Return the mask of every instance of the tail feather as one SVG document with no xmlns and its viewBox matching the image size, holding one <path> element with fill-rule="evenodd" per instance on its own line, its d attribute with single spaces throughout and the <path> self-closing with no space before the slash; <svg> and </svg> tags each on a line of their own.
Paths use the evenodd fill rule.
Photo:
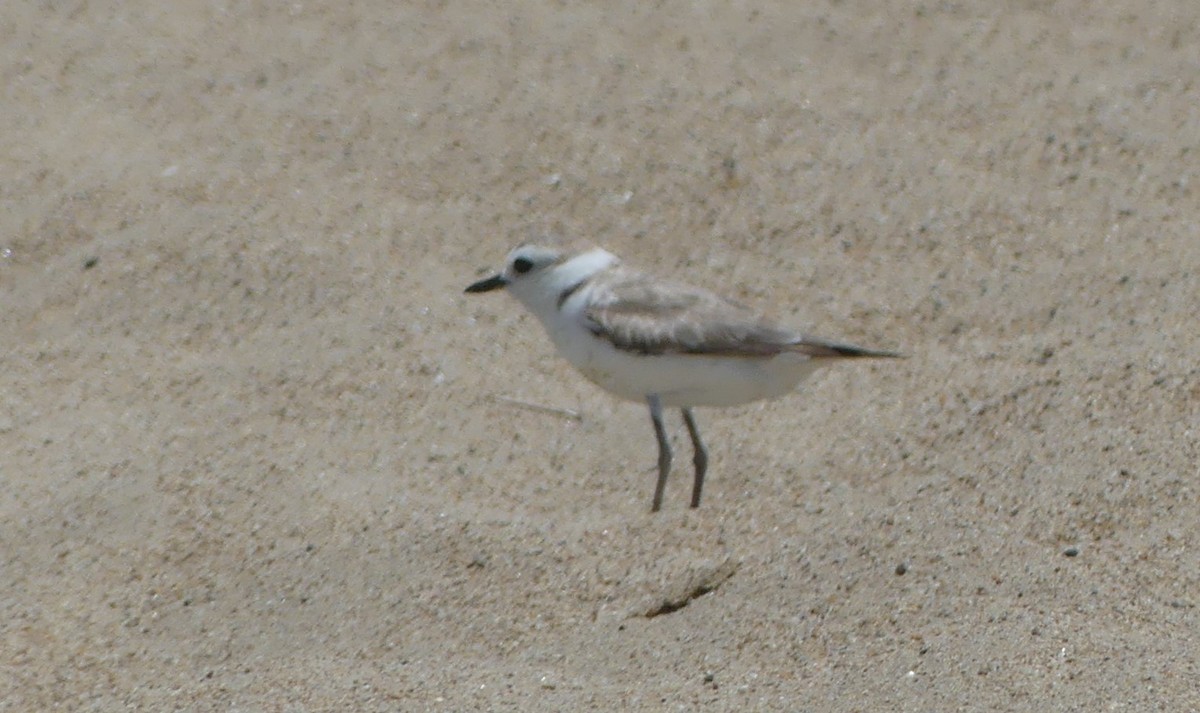
<svg viewBox="0 0 1200 713">
<path fill-rule="evenodd" d="M 905 358 L 901 353 L 888 351 L 867 349 L 853 345 L 836 343 L 814 338 L 804 338 L 790 345 L 794 350 L 813 358 Z"/>
</svg>

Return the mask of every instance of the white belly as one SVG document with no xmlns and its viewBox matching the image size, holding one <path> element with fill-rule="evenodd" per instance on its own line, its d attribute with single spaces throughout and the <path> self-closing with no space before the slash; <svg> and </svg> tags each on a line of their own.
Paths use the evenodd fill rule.
<svg viewBox="0 0 1200 713">
<path fill-rule="evenodd" d="M 704 406 L 733 406 L 759 400 L 780 397 L 792 391 L 806 377 L 818 368 L 818 363 L 803 355 L 791 353 L 770 357 L 725 357 L 681 354 L 645 355 L 616 349 L 607 341 L 582 328 L 551 330 L 550 335 L 560 353 L 591 381 L 621 398 L 642 403 L 650 393 L 659 395 L 664 406 L 679 407 Z"/>
</svg>

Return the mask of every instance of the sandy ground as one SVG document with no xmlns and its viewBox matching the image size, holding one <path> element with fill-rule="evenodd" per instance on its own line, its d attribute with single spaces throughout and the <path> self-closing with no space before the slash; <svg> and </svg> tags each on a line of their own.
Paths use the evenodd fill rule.
<svg viewBox="0 0 1200 713">
<path fill-rule="evenodd" d="M 1200 708 L 1200 445 L 1199 6 L 1192 0 L 1145 3 L 899 2 L 568 4 L 67 1 L 5 4 L 0 13 L 0 194 L 0 459 L 0 709 L 14 711 L 875 710 L 1195 710 Z M 661 514 L 648 513 L 656 454 L 645 410 L 602 394 L 555 357 L 539 326 L 504 295 L 462 295 L 517 242 L 549 233 L 592 240 L 651 270 L 708 284 L 816 334 L 909 353 L 907 361 L 838 366 L 783 401 L 698 414 L 713 457 L 703 508 L 690 511 L 686 431 L 672 413 L 680 464 Z M 516 406 L 508 398 L 581 413 L 579 420 Z"/>
</svg>

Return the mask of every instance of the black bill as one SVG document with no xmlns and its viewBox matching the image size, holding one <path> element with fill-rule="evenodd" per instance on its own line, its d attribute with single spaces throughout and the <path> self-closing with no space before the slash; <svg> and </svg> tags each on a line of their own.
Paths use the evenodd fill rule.
<svg viewBox="0 0 1200 713">
<path fill-rule="evenodd" d="M 505 286 L 508 282 L 500 275 L 496 275 L 474 283 L 465 289 L 465 293 L 475 293 L 486 292 L 501 288 Z"/>
</svg>

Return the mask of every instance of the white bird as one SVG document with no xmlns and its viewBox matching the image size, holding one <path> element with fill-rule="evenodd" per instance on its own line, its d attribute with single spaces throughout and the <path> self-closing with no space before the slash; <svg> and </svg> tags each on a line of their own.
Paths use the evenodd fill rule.
<svg viewBox="0 0 1200 713">
<path fill-rule="evenodd" d="M 894 352 L 872 350 L 808 337 L 765 321 L 745 307 L 702 288 L 665 282 L 623 267 L 615 254 L 596 248 L 573 254 L 542 246 L 525 243 L 510 252 L 500 273 L 469 285 L 465 291 L 472 294 L 505 288 L 541 322 L 559 353 L 593 383 L 623 399 L 647 403 L 659 447 L 658 476 L 651 512 L 660 510 L 672 456 L 662 419 L 663 407 L 679 407 L 693 443 L 695 474 L 690 507 L 699 506 L 708 457 L 691 409 L 698 406 L 732 406 L 785 395 L 819 367 L 836 359 L 900 356 Z"/>
</svg>

